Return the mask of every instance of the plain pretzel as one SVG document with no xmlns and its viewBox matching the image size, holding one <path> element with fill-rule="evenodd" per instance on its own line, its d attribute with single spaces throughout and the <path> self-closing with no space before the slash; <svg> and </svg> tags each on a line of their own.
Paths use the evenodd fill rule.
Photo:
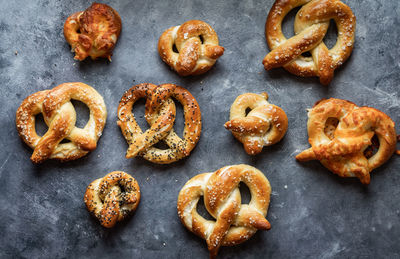
<svg viewBox="0 0 400 259">
<path fill-rule="evenodd" d="M 279 67 L 283 67 L 290 72 L 296 75 L 304 77 L 319 76 L 321 84 L 326 85 L 330 83 L 333 78 L 334 70 L 345 62 L 352 52 L 355 36 L 356 19 L 350 8 L 342 2 L 338 0 L 276 0 L 268 15 L 265 28 L 265 33 L 268 45 L 271 51 L 263 60 L 263 64 L 266 70 Z M 289 39 L 286 38 L 282 32 L 282 22 L 284 18 L 290 11 L 299 6 L 303 6 L 298 12 L 295 19 L 294 26 L 295 36 Z M 330 49 L 324 44 L 323 39 L 329 27 L 329 22 L 332 18 L 335 22 L 338 30 L 338 36 L 337 41 L 334 47 Z M 300 54 L 311 51 L 312 57 L 305 57 Z"/>
<path fill-rule="evenodd" d="M 251 166 L 242 164 L 240 165 L 226 166 L 212 173 L 205 173 L 195 176 L 186 183 L 181 190 L 178 197 L 177 208 L 180 219 L 184 226 L 198 236 L 206 240 L 211 258 L 215 258 L 221 246 L 231 246 L 239 244 L 249 239 L 258 229 L 267 230 L 271 227 L 269 222 L 265 219 L 267 212 L 270 200 L 271 187 L 269 182 L 262 172 Z M 251 194 L 251 199 L 249 204 L 241 204 L 241 198 L 240 191 L 238 187 L 241 182 L 247 185 Z M 201 196 L 203 196 L 205 207 L 209 213 L 215 220 L 207 220 L 197 213 L 197 204 Z"/>
<path fill-rule="evenodd" d="M 333 98 L 317 102 L 308 114 L 309 119 L 307 125 L 309 137 L 309 141 L 312 147 L 302 152 L 295 157 L 300 161 L 319 160 L 323 165 L 334 173 L 342 177 L 358 177 L 363 184 L 370 184 L 370 172 L 384 163 L 389 159 L 396 149 L 396 138 L 395 125 L 391 118 L 384 113 L 376 109 L 368 107 L 359 107 L 351 102 L 339 99 Z M 367 148 L 372 145 L 372 138 L 376 135 L 379 141 L 379 150 L 372 156 L 367 155 Z M 338 121 L 337 126 L 334 120 Z"/>
<path fill-rule="evenodd" d="M 146 83 L 134 86 L 130 89 L 122 96 L 118 109 L 118 124 L 129 146 L 126 155 L 127 159 L 139 155 L 152 162 L 162 164 L 172 163 L 189 155 L 198 142 L 201 131 L 201 112 L 198 104 L 190 92 L 183 88 L 172 84 L 163 84 L 158 86 Z M 146 104 L 145 117 L 150 126 L 144 133 L 137 123 L 132 112 L 132 108 L 136 101 L 141 98 L 146 98 Z M 175 105 L 172 97 L 179 101 L 183 106 L 185 122 L 183 133 L 183 139 L 178 136 L 173 129 L 176 112 Z M 162 150 L 152 146 L 160 141 L 164 141 L 170 148 Z"/>
<path fill-rule="evenodd" d="M 57 159 L 63 161 L 68 161 L 77 159 L 85 155 L 96 148 L 97 142 L 101 135 L 106 122 L 107 113 L 105 104 L 101 95 L 93 88 L 83 83 L 76 82 L 74 83 L 64 83 L 50 90 L 46 90 L 35 93 L 27 97 L 21 104 L 16 113 L 16 124 L 18 132 L 23 141 L 34 150 L 31 159 L 34 163 L 39 163 L 49 159 Z M 75 127 L 76 117 L 76 112 L 70 100 L 74 99 L 84 103 L 88 106 L 90 113 L 89 120 L 83 129 Z M 42 136 L 38 136 L 35 129 L 35 116 L 41 112 L 48 128 L 47 132 Z M 59 143 L 65 139 L 70 140 L 70 143 Z"/>
<path fill-rule="evenodd" d="M 219 45 L 218 37 L 216 33 L 209 24 L 198 20 L 191 20 L 179 26 L 176 26 L 168 29 L 160 36 L 158 44 L 158 50 L 162 60 L 175 70 L 182 76 L 203 74 L 209 70 L 215 63 L 218 58 L 223 55 L 224 48 Z M 175 45 L 177 52 L 173 49 Z"/>
</svg>

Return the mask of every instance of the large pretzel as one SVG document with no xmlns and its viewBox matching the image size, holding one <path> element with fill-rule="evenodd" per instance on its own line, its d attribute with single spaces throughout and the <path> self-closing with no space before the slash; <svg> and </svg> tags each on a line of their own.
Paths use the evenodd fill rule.
<svg viewBox="0 0 400 259">
<path fill-rule="evenodd" d="M 196 20 L 191 20 L 179 26 L 176 26 L 168 29 L 160 36 L 158 44 L 158 50 L 161 57 L 164 62 L 177 71 L 179 75 L 185 76 L 202 74 L 208 71 L 215 63 L 218 58 L 223 55 L 224 48 L 218 45 L 219 43 L 217 34 L 210 25 L 202 21 Z M 173 49 L 175 45 L 177 52 Z"/>
<path fill-rule="evenodd" d="M 113 227 L 118 221 L 122 221 L 133 213 L 139 205 L 140 199 L 140 189 L 136 180 L 130 175 L 121 171 L 114 171 L 101 178 L 94 181 L 87 187 L 84 197 L 84 201 L 90 213 L 97 217 L 101 225 L 108 228 Z"/>
<path fill-rule="evenodd" d="M 41 91 L 28 96 L 21 104 L 16 113 L 16 124 L 18 132 L 23 141 L 34 150 L 31 159 L 34 163 L 39 163 L 49 159 L 57 159 L 63 161 L 68 161 L 80 158 L 96 148 L 97 142 L 101 135 L 106 121 L 107 113 L 105 104 L 103 98 L 95 89 L 83 83 L 75 82 L 77 83 L 64 83 L 50 90 Z M 89 120 L 83 129 L 75 127 L 76 117 L 76 112 L 70 100 L 72 99 L 79 100 L 87 105 L 90 110 Z M 37 135 L 35 128 L 35 116 L 40 113 L 43 113 L 44 120 L 48 127 L 47 132 L 41 137 Z M 70 143 L 59 143 L 65 139 L 70 140 Z"/>
<path fill-rule="evenodd" d="M 118 124 L 129 146 L 126 155 L 127 159 L 139 155 L 152 162 L 162 164 L 172 163 L 189 155 L 198 142 L 201 131 L 201 112 L 198 104 L 190 92 L 183 88 L 172 84 L 165 84 L 157 86 L 152 84 L 139 84 L 128 90 L 122 97 L 118 109 Z M 141 98 L 146 98 L 146 105 L 145 116 L 150 128 L 143 133 L 136 121 L 132 112 L 132 108 L 136 101 Z M 178 136 L 173 129 L 176 111 L 174 102 L 171 98 L 172 96 L 182 104 L 184 111 L 185 124 L 183 134 L 183 140 Z M 170 148 L 162 150 L 152 146 L 160 141 L 164 141 Z"/>
<path fill-rule="evenodd" d="M 272 145 L 280 141 L 286 133 L 288 126 L 288 120 L 285 112 L 279 107 L 269 103 L 267 93 L 258 94 L 250 93 L 246 93 L 237 97 L 231 107 L 230 114 L 230 120 L 224 124 L 225 128 L 231 131 L 235 138 L 242 142 L 247 153 L 253 155 L 260 153 L 262 150 L 263 146 L 267 146 Z M 246 116 L 246 111 L 249 107 L 251 110 Z"/>
<path fill-rule="evenodd" d="M 265 230 L 270 229 L 270 224 L 265 218 L 269 206 L 271 189 L 269 182 L 262 172 L 251 166 L 242 164 L 224 167 L 213 173 L 206 173 L 200 174 L 192 178 L 184 185 L 179 194 L 177 206 L 179 217 L 186 228 L 202 238 L 206 240 L 211 258 L 215 258 L 221 246 L 231 246 L 239 244 L 249 239 L 258 229 Z M 241 181 L 248 186 L 251 194 L 251 199 L 249 204 L 241 204 L 241 197 L 239 187 Z M 204 203 L 206 208 L 209 213 L 215 220 L 207 220 L 197 213 L 197 204 L 201 196 L 204 196 Z"/>
<path fill-rule="evenodd" d="M 265 28 L 265 33 L 268 45 L 271 51 L 264 59 L 263 63 L 266 70 L 283 66 L 287 70 L 296 75 L 305 77 L 318 76 L 322 84 L 327 85 L 333 78 L 334 70 L 344 62 L 345 62 L 352 52 L 355 36 L 356 19 L 350 8 L 339 0 L 276 0 L 268 15 Z M 289 39 L 283 35 L 281 26 L 284 18 L 290 11 L 299 6 L 303 6 L 298 12 L 295 19 L 294 26 L 295 36 Z M 331 18 L 335 21 L 338 31 L 338 36 L 337 41 L 334 47 L 329 49 L 322 41 L 327 31 Z M 300 54 L 311 51 L 312 57 L 305 57 Z"/>
<path fill-rule="evenodd" d="M 75 51 L 75 59 L 82 61 L 89 56 L 93 59 L 100 57 L 107 58 L 111 61 L 112 52 L 114 48 L 121 31 L 121 19 L 117 11 L 105 4 L 97 3 L 93 3 L 89 8 L 84 11 L 75 13 L 68 17 L 64 25 L 64 35 L 67 42 L 71 45 L 72 51 Z"/>
<path fill-rule="evenodd" d="M 358 107 L 354 103 L 344 100 L 331 98 L 331 99 L 318 101 L 308 113 L 309 120 L 307 124 L 309 137 L 309 141 L 312 147 L 295 156 L 298 161 L 320 160 L 322 164 L 334 173 L 342 177 L 358 177 L 363 184 L 370 184 L 370 172 L 384 163 L 389 159 L 396 149 L 396 135 L 394 122 L 384 113 L 376 109 L 367 107 Z M 371 156 L 368 151 L 368 147 L 372 145 L 372 140 L 375 134 L 379 141 L 379 148 L 375 154 Z"/>
</svg>

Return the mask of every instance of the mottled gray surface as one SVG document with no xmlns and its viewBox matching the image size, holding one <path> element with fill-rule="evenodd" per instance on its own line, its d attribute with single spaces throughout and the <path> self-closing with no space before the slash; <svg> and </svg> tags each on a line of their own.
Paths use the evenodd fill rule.
<svg viewBox="0 0 400 259">
<path fill-rule="evenodd" d="M 69 14 L 87 8 L 90 3 L 86 1 L 59 0 L 19 1 L 0 0 L 0 79 L 2 91 L 0 117 L 0 193 L 0 257 L 50 258 L 81 257 L 206 258 L 208 253 L 205 242 L 186 230 L 177 219 L 176 204 L 178 192 L 187 180 L 199 173 L 215 170 L 225 165 L 245 163 L 255 166 L 265 173 L 271 183 L 273 191 L 268 216 L 273 228 L 268 232 L 259 232 L 250 240 L 239 246 L 221 249 L 220 258 L 248 258 L 271 257 L 277 258 L 340 257 L 383 257 L 392 258 L 400 256 L 400 174 L 400 159 L 394 156 L 383 166 L 373 172 L 370 186 L 362 186 L 357 179 L 345 179 L 335 176 L 317 162 L 297 163 L 293 157 L 308 146 L 306 127 L 306 109 L 322 98 L 334 97 L 348 99 L 360 105 L 370 105 L 387 113 L 395 122 L 400 123 L 399 80 L 400 5 L 397 0 L 344 1 L 352 7 L 357 19 L 356 43 L 352 56 L 336 73 L 330 87 L 322 87 L 316 78 L 298 78 L 281 69 L 265 72 L 261 62 L 268 50 L 264 39 L 264 23 L 273 1 L 173 1 L 125 1 L 115 0 L 108 2 L 122 16 L 123 30 L 110 64 L 107 60 L 76 62 L 63 36 L 63 23 Z M 15 126 L 15 111 L 25 97 L 34 92 L 51 88 L 62 82 L 80 81 L 93 86 L 104 96 L 108 111 L 107 125 L 95 151 L 82 159 L 67 163 L 48 161 L 40 165 L 33 165 L 29 159 L 32 151 L 19 139 Z M 200 141 L 190 157 L 170 165 L 155 165 L 139 158 L 127 160 L 124 156 L 127 146 L 116 124 L 116 111 L 119 100 L 125 90 L 139 82 L 164 83 L 176 83 L 189 89 L 200 104 L 203 122 L 203 131 Z M 269 92 L 271 102 L 280 106 L 286 111 L 289 119 L 289 129 L 284 140 L 254 157 L 247 156 L 242 147 L 222 125 L 228 120 L 230 103 L 242 92 Z M 191 19 L 200 19 L 212 24 L 226 50 L 213 69 L 202 76 L 182 78 L 168 68 L 160 59 L 156 50 L 157 41 L 162 31 Z M 88 213 L 83 202 L 84 190 L 91 181 L 113 170 L 123 170 L 133 175 L 139 182 L 142 192 L 141 204 L 132 218 L 110 230 L 104 229 Z M 79 120 L 84 124 L 85 111 L 79 107 Z M 143 103 L 134 111 L 143 115 Z M 290 35 L 292 25 L 289 20 L 285 27 Z M 178 118 L 178 128 L 182 129 L 182 118 Z"/>
</svg>

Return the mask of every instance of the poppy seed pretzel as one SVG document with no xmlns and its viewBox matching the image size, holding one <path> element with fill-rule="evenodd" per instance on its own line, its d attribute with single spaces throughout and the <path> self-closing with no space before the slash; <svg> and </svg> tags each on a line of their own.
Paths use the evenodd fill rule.
<svg viewBox="0 0 400 259">
<path fill-rule="evenodd" d="M 236 138 L 243 143 L 245 150 L 249 155 L 254 155 L 260 153 L 262 150 L 263 146 L 270 146 L 280 141 L 284 136 L 288 127 L 288 120 L 285 112 L 279 107 L 268 102 L 268 93 L 257 94 L 251 93 L 246 93 L 237 97 L 230 109 L 230 120 L 224 124 L 225 128 L 231 131 L 235 138 Z M 251 110 L 246 116 L 246 109 L 250 108 Z"/>
<path fill-rule="evenodd" d="M 317 102 L 308 114 L 309 119 L 307 125 L 311 147 L 297 155 L 296 159 L 300 161 L 319 160 L 327 168 L 334 173 L 342 177 L 358 177 L 363 184 L 370 184 L 370 172 L 384 163 L 389 159 L 396 149 L 397 137 L 396 139 L 395 125 L 391 118 L 384 113 L 376 109 L 368 107 L 359 107 L 351 102 L 339 99 L 333 98 Z M 379 141 L 379 148 L 375 154 L 368 154 L 367 149 L 371 146 L 374 135 L 376 135 Z M 334 123 L 335 119 L 339 123 Z"/>
<path fill-rule="evenodd" d="M 114 171 L 101 178 L 94 181 L 87 187 L 84 197 L 84 201 L 87 207 L 88 211 L 97 217 L 103 227 L 110 228 L 114 226 L 118 221 L 122 221 L 133 213 L 139 205 L 140 199 L 140 189 L 136 180 L 130 175 L 121 171 Z"/>
<path fill-rule="evenodd" d="M 162 60 L 175 70 L 176 70 L 178 74 L 183 76 L 192 75 L 198 75 L 207 72 L 215 63 L 218 58 L 223 55 L 224 48 L 219 45 L 218 37 L 216 33 L 209 24 L 198 20 L 190 20 L 179 26 L 176 26 L 168 29 L 160 36 L 158 44 L 158 50 Z M 175 45 L 177 52 L 173 50 Z"/>
<path fill-rule="evenodd" d="M 71 50 L 76 54 L 74 58 L 81 61 L 89 56 L 93 59 L 100 57 L 107 58 L 111 61 L 112 53 L 121 31 L 121 19 L 117 11 L 105 4 L 97 3 L 93 3 L 89 8 L 84 11 L 75 13 L 68 17 L 64 25 L 64 37 L 71 46 Z"/>
<path fill-rule="evenodd" d="M 118 125 L 121 129 L 121 131 L 128 143 L 129 147 L 126 154 L 126 158 L 131 158 L 139 155 L 151 162 L 161 164 L 166 164 L 171 163 L 188 156 L 196 145 L 199 139 L 201 131 L 201 112 L 198 104 L 190 92 L 183 88 L 172 84 L 155 85 L 146 83 L 134 86 L 130 89 L 122 96 L 118 109 Z M 146 105 L 145 116 L 150 128 L 143 132 L 137 123 L 132 112 L 132 108 L 136 101 L 141 98 L 146 98 Z M 173 129 L 176 112 L 175 104 L 172 98 L 174 98 L 182 104 L 184 112 L 185 124 L 183 132 L 183 140 L 178 136 Z M 152 146 L 160 141 L 165 142 L 170 148 L 162 150 Z"/>
<path fill-rule="evenodd" d="M 105 104 L 101 95 L 93 88 L 83 83 L 76 82 L 74 83 L 64 83 L 50 90 L 41 91 L 28 96 L 21 104 L 16 113 L 16 124 L 18 132 L 23 141 L 34 150 L 31 159 L 34 163 L 39 163 L 49 159 L 57 159 L 63 161 L 68 161 L 77 159 L 85 155 L 96 148 L 97 142 L 101 135 L 106 122 L 107 113 Z M 76 118 L 76 112 L 70 100 L 72 99 L 80 101 L 87 105 L 90 111 L 89 120 L 83 129 L 75 126 Z M 35 129 L 35 116 L 41 112 L 48 128 L 47 132 L 42 136 L 38 136 Z M 70 143 L 59 143 L 65 139 L 70 140 Z"/>
<path fill-rule="evenodd" d="M 251 166 L 242 164 L 240 165 L 226 166 L 212 173 L 206 173 L 200 174 L 192 178 L 184 185 L 179 194 L 177 205 L 178 214 L 183 225 L 189 230 L 200 237 L 206 240 L 211 258 L 215 258 L 221 246 L 231 246 L 239 244 L 249 239 L 258 229 L 263 230 L 270 230 L 270 223 L 265 218 L 269 206 L 271 189 L 269 181 L 262 172 Z M 241 198 L 240 191 L 238 187 L 241 182 L 247 185 L 251 194 L 251 199 L 249 204 L 241 204 Z M 215 220 L 207 220 L 197 213 L 197 204 L 201 196 L 203 196 L 205 207 L 209 213 Z"/>
<path fill-rule="evenodd" d="M 356 19 L 349 6 L 338 0 L 276 0 L 268 15 L 265 28 L 266 39 L 271 52 L 266 55 L 263 61 L 263 64 L 266 70 L 279 67 L 283 67 L 291 73 L 300 76 L 304 77 L 319 76 L 321 84 L 326 85 L 330 83 L 333 78 L 334 70 L 345 62 L 352 52 L 355 36 Z M 288 40 L 282 32 L 282 22 L 284 18 L 290 11 L 298 6 L 302 6 L 295 18 L 294 27 L 295 35 Z M 335 21 L 338 32 L 338 37 L 335 46 L 330 49 L 324 44 L 323 39 L 329 27 L 329 23 L 332 18 Z M 311 51 L 312 57 L 305 57 L 300 54 Z"/>
</svg>

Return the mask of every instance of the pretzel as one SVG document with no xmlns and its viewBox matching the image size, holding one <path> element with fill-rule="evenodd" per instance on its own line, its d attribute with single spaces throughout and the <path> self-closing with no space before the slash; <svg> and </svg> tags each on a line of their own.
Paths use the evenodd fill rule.
<svg viewBox="0 0 400 259">
<path fill-rule="evenodd" d="M 334 173 L 342 177 L 358 177 L 363 184 L 370 184 L 370 172 L 384 163 L 389 159 L 396 149 L 396 138 L 395 125 L 391 118 L 384 113 L 376 109 L 368 107 L 358 107 L 354 103 L 344 100 L 331 98 L 317 102 L 308 114 L 309 119 L 307 124 L 310 143 L 312 147 L 297 155 L 296 159 L 300 161 L 318 160 L 327 168 Z M 368 147 L 371 146 L 375 134 L 379 141 L 379 150 L 373 155 L 368 153 Z"/>
<path fill-rule="evenodd" d="M 130 175 L 121 171 L 114 171 L 101 178 L 94 181 L 87 187 L 84 198 L 85 203 L 89 212 L 97 217 L 103 227 L 112 228 L 118 221 L 122 221 L 133 213 L 139 205 L 140 199 L 140 189 L 136 180 Z"/>
<path fill-rule="evenodd" d="M 64 83 L 50 90 L 40 91 L 29 96 L 22 102 L 16 113 L 16 124 L 18 132 L 23 141 L 34 150 L 31 159 L 34 163 L 40 163 L 48 159 L 57 159 L 63 161 L 69 161 L 77 159 L 96 149 L 97 142 L 101 135 L 106 121 L 107 113 L 105 104 L 101 95 L 93 88 L 83 83 L 76 82 L 74 83 Z M 90 111 L 89 120 L 83 129 L 75 127 L 76 117 L 76 112 L 70 100 L 72 99 L 79 100 L 87 105 Z M 42 136 L 38 136 L 35 127 L 35 116 L 42 112 L 44 120 L 48 127 L 47 132 Z M 69 140 L 69 143 L 59 143 L 64 139 Z"/>
<path fill-rule="evenodd" d="M 64 34 L 65 38 L 70 45 L 73 53 L 75 50 L 75 59 L 81 61 L 89 56 L 93 59 L 100 57 L 107 58 L 111 61 L 112 52 L 114 48 L 121 31 L 121 19 L 117 11 L 105 4 L 97 3 L 93 3 L 86 11 L 77 12 L 68 17 L 64 25 Z"/>
<path fill-rule="evenodd" d="M 223 55 L 224 48 L 218 45 L 219 43 L 217 34 L 210 25 L 202 21 L 196 20 L 190 20 L 179 26 L 171 27 L 164 32 L 159 39 L 158 46 L 158 51 L 163 61 L 176 71 L 180 76 L 195 75 L 203 74 L 208 71 L 215 63 L 218 58 Z M 174 51 L 174 46 L 177 49 Z"/>
<path fill-rule="evenodd" d="M 196 145 L 199 139 L 201 131 L 201 112 L 198 104 L 190 92 L 183 88 L 172 84 L 163 84 L 158 86 L 147 83 L 134 86 L 130 89 L 122 96 L 118 109 L 118 125 L 121 129 L 123 135 L 127 141 L 129 146 L 126 155 L 127 158 L 132 158 L 139 155 L 151 162 L 161 164 L 168 164 L 188 156 Z M 146 98 L 146 104 L 145 117 L 150 127 L 143 133 L 132 112 L 132 108 L 136 101 L 141 98 Z M 175 104 L 171 97 L 175 98 L 182 104 L 184 111 L 185 124 L 183 132 L 183 140 L 178 136 L 173 129 L 176 112 Z M 152 146 L 161 141 L 165 142 L 170 148 L 162 150 Z"/>
<path fill-rule="evenodd" d="M 271 50 L 265 57 L 263 61 L 264 68 L 268 70 L 279 67 L 283 67 L 288 71 L 293 74 L 304 77 L 318 76 L 322 85 L 328 85 L 333 78 L 334 70 L 345 62 L 352 52 L 355 36 L 356 19 L 350 8 L 339 0 L 276 0 L 268 15 L 265 28 L 265 33 L 268 45 Z M 290 11 L 298 6 L 302 6 L 295 18 L 294 26 L 295 36 L 289 39 L 284 36 L 281 28 L 283 19 Z M 336 22 L 338 33 L 337 41 L 334 47 L 330 49 L 324 44 L 323 39 L 329 27 L 329 23 L 332 18 Z M 311 51 L 312 57 L 305 57 L 300 54 Z"/>
<path fill-rule="evenodd" d="M 235 138 L 236 138 L 243 143 L 245 150 L 249 155 L 254 155 L 260 153 L 262 150 L 263 146 L 270 146 L 280 141 L 286 133 L 288 126 L 288 120 L 286 114 L 280 107 L 273 105 L 268 102 L 268 94 L 264 92 L 263 94 L 246 93 L 238 96 L 232 105 L 230 112 L 230 120 L 224 124 L 225 128 L 231 131 Z M 251 108 L 251 110 L 246 116 L 246 109 Z"/>
<path fill-rule="evenodd" d="M 183 225 L 189 230 L 200 237 L 206 240 L 210 254 L 210 258 L 215 258 L 221 246 L 231 246 L 239 244 L 249 239 L 258 229 L 263 230 L 269 230 L 271 226 L 269 222 L 265 219 L 269 205 L 271 189 L 269 181 L 262 172 L 251 166 L 242 164 L 240 165 L 226 166 L 212 173 L 206 173 L 200 174 L 192 178 L 184 185 L 179 194 L 177 206 L 178 214 Z M 241 204 L 241 197 L 239 187 L 240 181 L 248 186 L 252 196 L 249 204 Z M 203 196 L 205 207 L 209 213 L 215 220 L 207 220 L 197 213 L 197 204 L 201 196 Z"/>
</svg>

